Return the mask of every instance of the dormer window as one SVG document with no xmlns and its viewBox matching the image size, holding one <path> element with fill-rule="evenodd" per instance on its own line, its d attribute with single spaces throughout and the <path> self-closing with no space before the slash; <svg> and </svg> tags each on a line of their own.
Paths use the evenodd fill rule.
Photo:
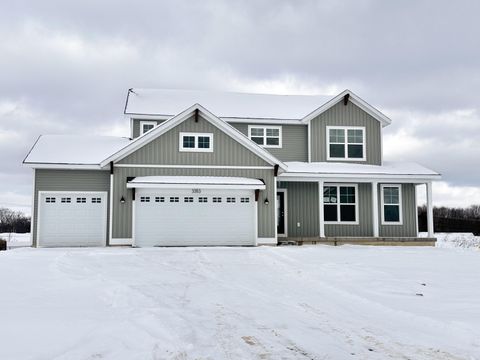
<svg viewBox="0 0 480 360">
<path fill-rule="evenodd" d="M 140 124 L 140 135 L 142 135 L 151 130 L 157 125 L 157 122 L 155 121 L 141 121 Z"/>
<path fill-rule="evenodd" d="M 365 140 L 365 127 L 337 127 L 327 126 L 326 131 L 327 129 L 327 160 L 346 161 L 346 160 L 361 161 L 366 161 Z"/>
<path fill-rule="evenodd" d="M 179 151 L 184 152 L 213 152 L 213 133 L 193 133 L 181 132 L 179 140 Z"/>
<path fill-rule="evenodd" d="M 264 126 L 250 125 L 248 128 L 249 138 L 256 143 L 261 146 L 267 148 L 282 148 L 282 130 L 281 126 Z"/>
</svg>

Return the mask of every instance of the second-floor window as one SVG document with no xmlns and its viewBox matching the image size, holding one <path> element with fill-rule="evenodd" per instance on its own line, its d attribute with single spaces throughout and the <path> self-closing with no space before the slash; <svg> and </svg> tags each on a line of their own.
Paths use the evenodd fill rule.
<svg viewBox="0 0 480 360">
<path fill-rule="evenodd" d="M 282 148 L 282 131 L 281 126 L 264 126 L 250 125 L 248 128 L 249 138 L 253 141 L 259 145 L 263 147 L 278 148 Z"/>
<path fill-rule="evenodd" d="M 366 161 L 365 136 L 365 127 L 339 127 L 327 126 L 327 160 L 338 160 L 340 161 L 345 160 Z"/>
<path fill-rule="evenodd" d="M 209 133 L 191 133 L 181 132 L 179 142 L 179 151 L 186 152 L 190 151 L 193 152 L 213 152 L 213 134 Z"/>
<path fill-rule="evenodd" d="M 155 121 L 141 121 L 140 124 L 140 135 L 142 135 L 147 132 L 153 129 L 157 124 L 157 122 Z"/>
</svg>

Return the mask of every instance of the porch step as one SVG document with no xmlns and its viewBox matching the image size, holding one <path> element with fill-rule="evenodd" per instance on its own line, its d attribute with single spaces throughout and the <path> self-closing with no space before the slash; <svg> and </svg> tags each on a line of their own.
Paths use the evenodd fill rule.
<svg viewBox="0 0 480 360">
<path fill-rule="evenodd" d="M 326 237 L 324 238 L 315 237 L 311 238 L 285 238 L 281 240 L 279 238 L 279 245 L 295 245 L 299 246 L 304 245 L 329 245 L 336 246 L 349 244 L 352 245 L 366 245 L 389 246 L 435 246 L 436 240 L 435 238 L 404 237 Z"/>
</svg>

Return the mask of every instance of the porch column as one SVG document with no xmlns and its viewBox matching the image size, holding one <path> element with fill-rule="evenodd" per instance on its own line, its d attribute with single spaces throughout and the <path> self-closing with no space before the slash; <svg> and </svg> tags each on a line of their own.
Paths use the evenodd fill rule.
<svg viewBox="0 0 480 360">
<path fill-rule="evenodd" d="M 372 216 L 373 236 L 375 237 L 379 237 L 379 213 L 378 192 L 378 181 L 374 181 L 371 183 L 372 189 Z"/>
<path fill-rule="evenodd" d="M 432 193 L 432 183 L 431 181 L 426 183 L 427 201 L 427 221 L 428 233 L 428 237 L 432 238 L 434 235 L 434 229 L 433 214 Z"/>
<path fill-rule="evenodd" d="M 323 192 L 324 182 L 325 181 L 321 180 L 318 182 L 319 200 L 319 236 L 322 238 L 326 237 L 325 236 L 325 229 L 323 212 L 324 206 L 324 201 Z"/>
</svg>

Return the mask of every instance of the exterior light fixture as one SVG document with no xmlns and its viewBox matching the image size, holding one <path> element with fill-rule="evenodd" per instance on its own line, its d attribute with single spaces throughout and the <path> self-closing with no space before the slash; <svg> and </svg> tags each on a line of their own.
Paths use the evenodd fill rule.
<svg viewBox="0 0 480 360">
<path fill-rule="evenodd" d="M 123 204 L 125 203 L 125 199 L 123 195 L 120 200 L 120 203 Z"/>
<path fill-rule="evenodd" d="M 265 198 L 264 203 L 265 205 L 269 205 L 269 202 L 268 198 Z"/>
</svg>

